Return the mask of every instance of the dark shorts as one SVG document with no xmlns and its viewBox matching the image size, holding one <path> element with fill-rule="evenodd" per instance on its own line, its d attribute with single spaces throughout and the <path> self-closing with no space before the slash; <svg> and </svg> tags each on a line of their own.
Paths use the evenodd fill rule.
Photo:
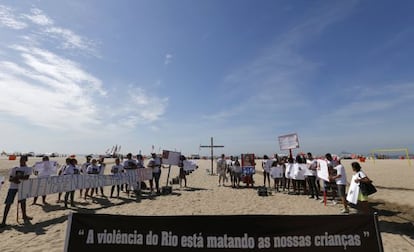
<svg viewBox="0 0 414 252">
<path fill-rule="evenodd" d="M 18 189 L 9 189 L 8 192 L 7 196 L 5 200 L 4 204 L 9 204 L 11 205 L 14 201 L 16 194 L 17 196 Z M 25 199 L 21 200 L 18 202 L 25 202 Z"/>
<path fill-rule="evenodd" d="M 159 173 L 153 173 L 153 179 L 157 180 L 157 182 L 160 178 L 161 174 L 161 172 L 157 172 Z"/>
<path fill-rule="evenodd" d="M 346 185 L 337 185 L 338 196 L 341 197 L 346 197 L 345 190 L 346 192 Z"/>
</svg>

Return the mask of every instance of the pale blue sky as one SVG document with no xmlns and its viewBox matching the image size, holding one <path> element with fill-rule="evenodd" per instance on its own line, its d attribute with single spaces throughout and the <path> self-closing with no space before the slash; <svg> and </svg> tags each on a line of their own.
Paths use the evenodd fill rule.
<svg viewBox="0 0 414 252">
<path fill-rule="evenodd" d="M 298 133 L 301 148 L 297 150 L 322 154 L 327 152 L 338 153 L 342 151 L 366 153 L 375 148 L 414 148 L 413 124 L 414 120 L 414 1 L 407 0 L 391 1 L 374 0 L 356 1 L 201 0 L 95 1 L 0 1 L 0 149 L 10 152 L 102 153 L 115 144 L 122 145 L 122 152 L 150 152 L 153 144 L 157 150 L 166 149 L 208 155 L 210 150 L 198 148 L 200 144 L 209 144 L 212 135 L 216 144 L 225 145 L 216 153 L 237 154 L 251 152 L 261 155 L 280 152 L 277 136 Z"/>
</svg>

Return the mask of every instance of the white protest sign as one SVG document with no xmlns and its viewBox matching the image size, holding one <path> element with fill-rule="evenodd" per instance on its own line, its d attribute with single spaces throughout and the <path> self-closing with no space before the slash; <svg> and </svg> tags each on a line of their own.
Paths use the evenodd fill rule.
<svg viewBox="0 0 414 252">
<path fill-rule="evenodd" d="M 293 173 L 293 177 L 292 178 L 296 180 L 305 180 L 305 173 L 306 165 L 304 164 L 300 164 L 296 163 L 293 165 L 293 169 L 291 171 L 291 176 Z"/>
<path fill-rule="evenodd" d="M 163 151 L 162 158 L 162 162 L 163 164 L 174 165 L 178 165 L 180 160 L 181 153 L 179 152 L 164 150 Z"/>
<path fill-rule="evenodd" d="M 196 161 L 192 160 L 184 160 L 183 163 L 183 167 L 184 171 L 195 171 L 193 170 L 197 169 L 197 165 Z"/>
<path fill-rule="evenodd" d="M 0 176 L 0 191 L 1 189 L 1 188 L 4 183 L 4 176 Z"/>
<path fill-rule="evenodd" d="M 271 168 L 273 164 L 274 160 L 273 160 L 267 159 L 269 160 L 265 160 L 263 164 L 263 168 L 266 172 L 270 173 Z"/>
<path fill-rule="evenodd" d="M 292 163 L 288 163 L 284 166 L 286 166 L 285 173 L 285 177 L 288 178 L 293 178 L 293 165 Z"/>
<path fill-rule="evenodd" d="M 281 136 L 278 137 L 280 149 L 283 150 L 287 150 L 299 148 L 299 144 L 298 137 L 296 133 L 292 133 L 294 134 L 290 134 Z"/>
<path fill-rule="evenodd" d="M 313 160 L 306 160 L 306 168 L 303 169 L 305 169 L 304 174 L 306 176 L 314 176 L 313 172 L 308 168 L 312 165 L 313 162 L 317 162 Z"/>
<path fill-rule="evenodd" d="M 270 176 L 274 179 L 278 178 L 282 178 L 283 176 L 283 167 L 278 165 L 279 166 L 273 167 L 271 167 L 270 172 Z"/>
<path fill-rule="evenodd" d="M 329 182 L 329 175 L 327 161 L 319 159 L 318 158 L 318 163 L 317 176 L 321 179 Z"/>
<path fill-rule="evenodd" d="M 55 161 L 43 161 L 41 162 L 36 162 L 33 167 L 34 172 L 36 172 L 38 177 L 45 177 L 53 175 L 56 175 L 58 163 Z"/>
<path fill-rule="evenodd" d="M 356 179 L 358 178 L 357 175 L 353 175 L 351 181 L 348 191 L 346 199 L 349 202 L 353 204 L 357 204 L 359 192 L 359 183 L 356 183 L 355 180 Z"/>
</svg>

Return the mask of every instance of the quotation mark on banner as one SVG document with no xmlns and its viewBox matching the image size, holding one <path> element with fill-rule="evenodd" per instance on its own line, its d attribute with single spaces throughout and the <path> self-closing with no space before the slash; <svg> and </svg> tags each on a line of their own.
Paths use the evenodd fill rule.
<svg viewBox="0 0 414 252">
<path fill-rule="evenodd" d="M 365 237 L 369 237 L 370 235 L 369 231 L 363 231 L 364 238 Z"/>
<path fill-rule="evenodd" d="M 80 231 L 79 229 L 78 235 L 82 236 L 86 233 L 85 232 L 82 228 Z"/>
</svg>

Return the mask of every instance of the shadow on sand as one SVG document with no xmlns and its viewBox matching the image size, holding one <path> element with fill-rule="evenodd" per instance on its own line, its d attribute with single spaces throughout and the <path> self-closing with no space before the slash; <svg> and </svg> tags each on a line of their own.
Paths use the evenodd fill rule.
<svg viewBox="0 0 414 252">
<path fill-rule="evenodd" d="M 401 205 L 380 200 L 370 202 L 370 206 L 372 207 L 374 211 L 378 213 L 379 227 L 380 231 L 382 232 L 408 236 L 410 239 L 414 240 L 414 212 L 411 207 L 405 205 Z"/>
</svg>

